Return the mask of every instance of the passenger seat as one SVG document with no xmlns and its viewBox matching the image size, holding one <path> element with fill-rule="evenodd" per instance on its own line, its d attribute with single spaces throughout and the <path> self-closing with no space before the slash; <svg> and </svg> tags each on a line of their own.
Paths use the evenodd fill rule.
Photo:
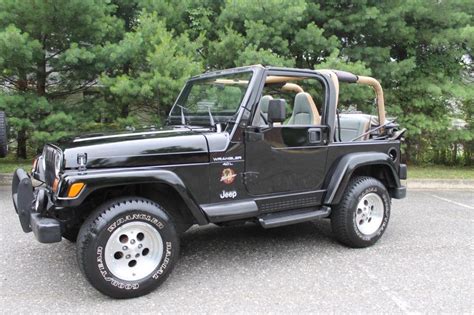
<svg viewBox="0 0 474 315">
<path fill-rule="evenodd" d="M 317 108 L 312 98 L 309 93 L 305 92 L 300 92 L 295 96 L 293 113 L 288 122 L 287 125 L 319 125 L 321 119 Z"/>
</svg>

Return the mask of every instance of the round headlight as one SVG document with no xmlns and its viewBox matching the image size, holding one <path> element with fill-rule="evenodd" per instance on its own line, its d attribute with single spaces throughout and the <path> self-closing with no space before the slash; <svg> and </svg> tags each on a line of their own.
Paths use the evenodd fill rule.
<svg viewBox="0 0 474 315">
<path fill-rule="evenodd" d="M 43 173 L 46 169 L 46 153 L 45 155 L 46 149 L 44 148 L 42 153 L 39 159 L 40 159 L 40 165 L 42 168 Z"/>
<path fill-rule="evenodd" d="M 39 164 L 41 168 L 41 169 L 44 173 L 44 170 L 46 170 L 46 160 L 43 154 L 40 158 Z"/>
</svg>

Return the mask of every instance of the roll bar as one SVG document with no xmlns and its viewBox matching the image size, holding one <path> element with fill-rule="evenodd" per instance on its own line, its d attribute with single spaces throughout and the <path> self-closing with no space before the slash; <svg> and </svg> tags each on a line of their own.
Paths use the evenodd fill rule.
<svg viewBox="0 0 474 315">
<path fill-rule="evenodd" d="M 371 86 L 374 90 L 376 95 L 376 101 L 380 126 L 384 125 L 386 120 L 385 113 L 385 108 L 383 90 L 380 83 L 375 79 L 371 77 L 365 76 L 358 76 L 346 71 L 324 69 L 317 71 L 324 74 L 329 74 L 335 86 L 337 95 L 336 98 L 336 103 L 338 103 L 339 87 L 339 82 L 353 83 Z"/>
<path fill-rule="evenodd" d="M 376 100 L 378 111 L 379 121 L 379 125 L 381 126 L 385 124 L 385 110 L 384 99 L 383 90 L 380 83 L 375 79 L 371 77 L 363 76 L 358 76 L 357 84 L 363 84 L 371 86 L 374 90 L 376 94 Z"/>
</svg>

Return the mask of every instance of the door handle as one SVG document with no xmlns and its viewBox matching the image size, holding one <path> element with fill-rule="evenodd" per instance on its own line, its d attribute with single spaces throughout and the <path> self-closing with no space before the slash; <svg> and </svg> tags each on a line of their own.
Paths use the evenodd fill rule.
<svg viewBox="0 0 474 315">
<path fill-rule="evenodd" d="M 321 130 L 316 128 L 312 128 L 308 129 L 308 139 L 309 143 L 313 144 L 322 142 L 321 141 Z"/>
</svg>

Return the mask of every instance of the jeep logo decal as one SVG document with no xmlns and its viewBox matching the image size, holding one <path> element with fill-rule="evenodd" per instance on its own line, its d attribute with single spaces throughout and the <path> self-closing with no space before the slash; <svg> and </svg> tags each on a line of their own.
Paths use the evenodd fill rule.
<svg viewBox="0 0 474 315">
<path fill-rule="evenodd" d="M 226 191 L 224 189 L 220 195 L 220 198 L 223 199 L 229 199 L 227 198 L 233 199 L 237 196 L 237 192 L 235 191 Z"/>
</svg>

